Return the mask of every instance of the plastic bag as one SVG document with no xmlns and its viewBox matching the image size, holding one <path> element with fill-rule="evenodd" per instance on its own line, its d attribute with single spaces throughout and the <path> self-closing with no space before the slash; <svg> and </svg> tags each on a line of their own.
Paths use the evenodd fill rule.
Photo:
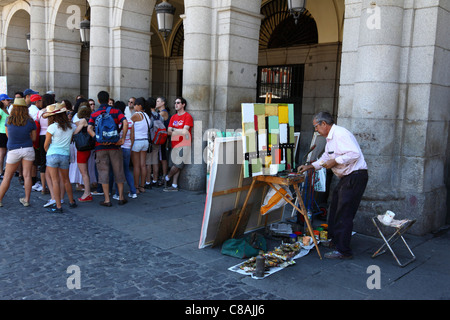
<svg viewBox="0 0 450 320">
<path fill-rule="evenodd" d="M 287 201 L 283 198 L 281 196 L 277 191 L 272 188 L 270 188 L 264 200 L 260 211 L 261 215 L 265 215 L 277 209 L 282 207 L 287 204 Z M 275 184 L 272 185 L 276 188 L 285 196 L 290 200 L 292 200 L 293 199 L 292 194 L 288 187 L 286 186 L 282 186 Z"/>
<path fill-rule="evenodd" d="M 265 237 L 261 235 L 256 233 L 252 233 L 252 234 L 242 238 L 236 239 L 228 239 L 223 243 L 221 253 L 227 255 L 239 258 L 248 258 L 257 256 L 261 250 L 266 251 L 267 249 Z"/>
<path fill-rule="evenodd" d="M 321 168 L 315 172 L 315 175 L 314 190 L 318 192 L 326 192 L 326 170 L 325 168 Z"/>
</svg>

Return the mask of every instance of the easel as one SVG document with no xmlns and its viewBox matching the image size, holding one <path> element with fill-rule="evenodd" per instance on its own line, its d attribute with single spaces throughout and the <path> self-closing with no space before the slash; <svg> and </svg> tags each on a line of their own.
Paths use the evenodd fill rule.
<svg viewBox="0 0 450 320">
<path fill-rule="evenodd" d="M 307 225 L 308 230 L 312 238 L 320 258 L 322 258 L 320 251 L 311 226 L 309 218 L 308 218 L 306 209 L 302 200 L 298 184 L 303 182 L 305 178 L 304 175 L 296 175 L 292 176 L 285 177 L 271 176 L 258 176 L 254 177 L 251 185 L 242 208 L 240 211 L 239 218 L 232 235 L 232 238 L 234 238 L 236 232 L 239 224 L 242 217 L 242 212 L 244 212 L 253 189 L 257 181 L 265 183 L 275 190 L 279 195 L 291 205 L 301 214 L 302 214 Z M 293 186 L 297 196 L 298 203 L 300 207 L 296 206 L 293 202 L 279 191 L 273 184 L 283 185 L 288 186 Z"/>
<path fill-rule="evenodd" d="M 238 221 L 233 231 L 232 238 L 234 238 L 239 225 L 251 194 L 255 185 L 257 181 L 264 183 L 275 190 L 279 195 L 291 205 L 301 214 L 303 215 L 308 228 L 308 230 L 312 238 L 320 258 L 321 260 L 322 257 L 310 223 L 300 192 L 298 184 L 304 182 L 305 178 L 304 175 L 294 175 L 292 176 L 283 177 L 273 176 L 259 176 L 253 177 L 252 183 L 248 192 L 242 208 L 240 211 Z M 293 186 L 297 196 L 297 200 L 300 207 L 296 206 L 293 202 L 279 191 L 273 184 L 283 185 L 288 186 Z M 272 93 L 266 93 L 266 104 L 271 103 L 272 97 Z"/>
</svg>

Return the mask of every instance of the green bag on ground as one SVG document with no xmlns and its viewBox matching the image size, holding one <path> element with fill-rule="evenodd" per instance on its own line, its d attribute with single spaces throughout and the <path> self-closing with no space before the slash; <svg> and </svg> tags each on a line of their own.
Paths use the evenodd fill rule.
<svg viewBox="0 0 450 320">
<path fill-rule="evenodd" d="M 227 255 L 239 258 L 248 258 L 257 256 L 261 250 L 266 251 L 267 250 L 265 237 L 261 235 L 256 233 L 251 233 L 253 234 L 237 239 L 228 239 L 223 243 L 221 253 Z"/>
</svg>

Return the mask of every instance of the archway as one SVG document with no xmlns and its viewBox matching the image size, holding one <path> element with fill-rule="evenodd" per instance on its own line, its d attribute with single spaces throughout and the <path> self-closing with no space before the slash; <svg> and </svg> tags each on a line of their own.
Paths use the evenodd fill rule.
<svg viewBox="0 0 450 320">
<path fill-rule="evenodd" d="M 89 59 L 89 51 L 83 47 L 80 41 L 79 23 L 84 16 L 87 8 L 87 2 L 84 0 L 73 0 L 69 1 L 63 0 L 57 0 L 55 4 L 55 10 L 51 19 L 53 28 L 50 30 L 48 46 L 49 56 L 48 87 L 57 93 L 59 99 L 67 99 L 74 102 L 75 97 L 81 93 L 87 96 L 87 68 L 86 63 Z"/>
<path fill-rule="evenodd" d="M 6 40 L 6 45 L 3 49 L 3 63 L 4 69 L 3 74 L 7 76 L 7 89 L 11 94 L 17 91 L 22 91 L 27 88 L 28 88 L 30 80 L 29 70 L 30 64 L 30 53 L 27 44 L 27 35 L 30 31 L 30 15 L 27 9 L 30 8 L 13 8 L 7 21 Z"/>
<path fill-rule="evenodd" d="M 309 147 L 313 133 L 311 123 L 313 115 L 319 111 L 328 111 L 333 114 L 337 115 L 340 66 L 342 47 L 342 32 L 344 5 L 344 0 L 308 1 L 306 9 L 296 26 L 293 17 L 288 13 L 287 2 L 283 0 L 264 1 L 261 12 L 266 17 L 262 22 L 260 35 L 259 70 L 257 99 L 263 103 L 266 91 L 275 92 L 273 103 L 293 103 L 295 107 L 295 132 L 301 132 L 300 149 L 297 160 L 302 159 L 305 152 Z"/>
</svg>

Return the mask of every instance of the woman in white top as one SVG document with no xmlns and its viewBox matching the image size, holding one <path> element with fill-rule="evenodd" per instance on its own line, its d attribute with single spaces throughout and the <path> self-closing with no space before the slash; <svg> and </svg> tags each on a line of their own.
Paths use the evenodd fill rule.
<svg viewBox="0 0 450 320">
<path fill-rule="evenodd" d="M 38 113 L 39 121 L 40 125 L 39 140 L 39 156 L 40 174 L 42 189 L 43 187 L 42 193 L 45 194 L 47 188 L 51 195 L 51 199 L 47 201 L 44 205 L 44 207 L 48 207 L 53 205 L 56 201 L 55 200 L 53 186 L 51 179 L 50 174 L 46 169 L 46 151 L 44 147 L 48 125 L 48 119 L 41 116 L 46 112 L 47 106 L 54 104 L 55 102 L 53 95 L 46 94 L 42 96 L 42 109 Z M 60 198 L 63 199 L 64 195 L 64 187 L 60 188 Z"/>
<path fill-rule="evenodd" d="M 131 143 L 132 141 L 131 155 L 133 166 L 134 181 L 137 193 L 144 193 L 145 180 L 147 171 L 146 166 L 146 156 L 149 146 L 148 136 L 150 123 L 151 121 L 146 112 L 146 102 L 144 98 L 137 98 L 135 104 L 135 114 L 131 118 L 134 124 L 131 130 Z"/>
<path fill-rule="evenodd" d="M 75 208 L 77 205 L 74 198 L 69 176 L 70 154 L 70 145 L 76 126 L 68 119 L 67 110 L 64 103 L 57 103 L 47 107 L 46 111 L 42 116 L 49 119 L 44 148 L 47 153 L 46 157 L 47 169 L 49 171 L 54 190 L 59 190 L 61 184 L 63 184 L 68 195 L 70 208 Z M 54 192 L 56 208 L 49 208 L 50 213 L 63 213 L 61 205 L 61 197 L 58 192 Z"/>
</svg>

